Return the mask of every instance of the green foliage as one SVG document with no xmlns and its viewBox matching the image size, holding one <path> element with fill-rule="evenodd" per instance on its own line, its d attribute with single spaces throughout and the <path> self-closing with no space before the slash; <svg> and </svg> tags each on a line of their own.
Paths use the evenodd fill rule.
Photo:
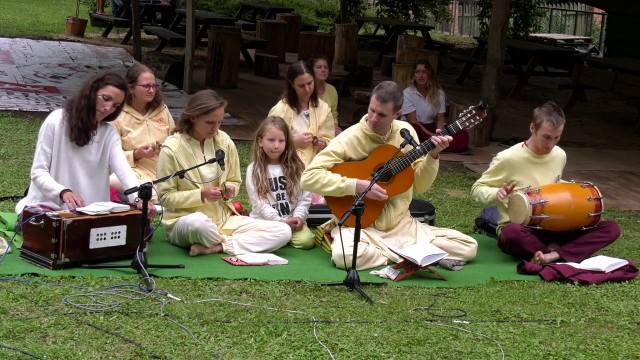
<svg viewBox="0 0 640 360">
<path fill-rule="evenodd" d="M 283 6 L 287 6 L 292 8 L 301 15 L 303 23 L 319 25 L 321 31 L 327 31 L 333 28 L 339 13 L 339 3 L 335 0 L 318 0 L 314 1 L 298 0 L 265 0 L 258 3 L 271 4 L 275 4 Z M 243 1 L 239 0 L 200 0 L 198 3 L 198 8 L 229 16 L 234 16 Z"/>
<path fill-rule="evenodd" d="M 379 0 L 376 4 L 376 14 L 380 16 L 396 18 L 410 21 L 425 22 L 430 15 L 439 23 L 451 20 L 451 15 L 449 11 L 450 0 Z M 413 14 L 413 19 L 410 14 L 409 9 Z"/>
<path fill-rule="evenodd" d="M 544 14 L 544 10 L 537 8 L 539 0 L 512 0 L 508 33 L 508 37 L 516 39 L 524 39 L 531 33 L 538 31 L 540 27 L 539 17 Z M 477 16 L 479 21 L 480 35 L 486 37 L 488 33 L 492 7 L 492 0 L 479 0 L 479 4 L 481 8 Z"/>
</svg>

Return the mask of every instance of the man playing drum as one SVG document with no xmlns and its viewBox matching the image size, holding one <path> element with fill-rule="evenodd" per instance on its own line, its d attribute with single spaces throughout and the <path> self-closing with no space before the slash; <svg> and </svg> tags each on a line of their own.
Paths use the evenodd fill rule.
<svg viewBox="0 0 640 360">
<path fill-rule="evenodd" d="M 498 229 L 498 246 L 504 252 L 513 256 L 540 264 L 544 264 L 558 261 L 579 262 L 590 257 L 597 251 L 615 241 L 620 236 L 620 227 L 613 221 L 602 221 L 591 227 L 575 229 L 557 230 L 544 229 L 544 224 L 534 227 L 523 224 L 510 222 L 508 210 L 508 200 L 517 190 L 529 187 L 534 188 L 560 181 L 566 161 L 566 153 L 556 145 L 562 135 L 565 119 L 562 109 L 554 102 L 549 101 L 534 109 L 530 127 L 530 138 L 497 154 L 487 169 L 472 187 L 471 194 L 478 201 L 485 204 L 496 204 L 499 214 Z M 573 212 L 571 203 L 564 212 Z M 531 205 L 538 206 L 534 200 Z"/>
</svg>

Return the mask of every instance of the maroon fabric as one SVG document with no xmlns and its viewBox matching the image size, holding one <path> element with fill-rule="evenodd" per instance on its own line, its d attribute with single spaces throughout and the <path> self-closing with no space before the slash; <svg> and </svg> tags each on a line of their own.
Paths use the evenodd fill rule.
<svg viewBox="0 0 640 360">
<path fill-rule="evenodd" d="M 564 264 L 553 264 L 540 265 L 527 261 L 521 261 L 517 266 L 517 273 L 532 275 L 538 274 L 543 280 L 548 282 L 553 281 L 568 281 L 585 285 L 596 284 L 604 282 L 624 282 L 634 279 L 638 274 L 639 270 L 631 261 L 626 265 L 613 271 L 607 273 L 580 269 Z"/>
<path fill-rule="evenodd" d="M 443 151 L 448 152 L 460 152 L 464 151 L 468 148 L 469 138 L 468 133 L 464 129 L 457 132 L 457 133 L 452 136 L 453 141 L 449 143 L 449 146 Z M 417 123 L 409 123 L 415 130 L 419 138 L 419 142 L 421 143 L 425 141 L 431 137 L 425 132 L 422 129 Z M 428 124 L 422 124 L 429 132 L 435 133 L 436 129 L 435 126 L 436 126 L 435 122 Z"/>
<path fill-rule="evenodd" d="M 560 247 L 556 251 L 565 262 L 580 262 L 590 257 L 597 251 L 614 242 L 620 235 L 620 229 L 617 223 L 613 221 L 601 221 L 594 228 L 583 230 L 556 232 L 529 228 L 519 224 L 510 223 L 504 226 L 498 238 L 498 247 L 504 252 L 523 260 L 532 259 L 537 250 L 547 254 L 552 251 L 547 244 L 554 243 Z"/>
</svg>

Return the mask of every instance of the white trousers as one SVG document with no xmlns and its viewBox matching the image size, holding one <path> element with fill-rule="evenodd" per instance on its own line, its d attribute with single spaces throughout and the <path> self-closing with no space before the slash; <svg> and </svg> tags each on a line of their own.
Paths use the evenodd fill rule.
<svg viewBox="0 0 640 360">
<path fill-rule="evenodd" d="M 450 254 L 445 258 L 468 261 L 476 257 L 477 243 L 475 239 L 458 231 L 446 228 L 434 227 L 421 223 L 407 214 L 394 229 L 384 232 L 371 227 L 362 229 L 358 246 L 356 264 L 357 270 L 366 269 L 401 261 L 400 257 L 390 251 L 380 240 L 387 242 L 397 247 L 402 248 L 421 242 L 428 241 Z M 354 228 L 343 227 L 341 232 L 337 226 L 330 232 L 333 238 L 332 247 L 332 260 L 338 268 L 350 268 L 352 264 L 354 245 Z"/>
<path fill-rule="evenodd" d="M 238 226 L 231 235 L 225 235 L 220 233 L 217 226 L 211 219 L 201 212 L 197 212 L 182 217 L 177 221 L 169 238 L 170 242 L 175 245 L 187 248 L 194 244 L 200 244 L 206 247 L 211 247 L 217 244 L 222 244 L 224 253 L 233 255 L 256 252 L 270 252 L 285 246 L 290 240 L 292 235 L 290 227 L 284 223 L 250 218 L 245 216 L 240 219 Z"/>
</svg>

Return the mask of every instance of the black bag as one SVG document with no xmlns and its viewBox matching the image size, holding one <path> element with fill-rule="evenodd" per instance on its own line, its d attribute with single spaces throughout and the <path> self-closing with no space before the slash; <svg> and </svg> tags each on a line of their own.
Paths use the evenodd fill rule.
<svg viewBox="0 0 640 360">
<path fill-rule="evenodd" d="M 483 209 L 480 214 L 475 220 L 475 224 L 474 228 L 475 232 L 486 235 L 493 238 L 497 238 L 497 232 L 496 232 L 498 224 L 498 212 L 496 206 L 491 206 Z"/>
<path fill-rule="evenodd" d="M 433 226 L 435 223 L 436 214 L 435 213 L 435 207 L 430 203 L 426 201 L 417 199 L 412 199 L 409 209 L 412 216 L 422 223 L 426 223 Z M 306 220 L 308 226 L 318 226 L 323 224 L 331 219 L 332 215 L 331 211 L 327 205 L 321 205 L 315 204 L 310 206 L 309 214 Z"/>
</svg>

